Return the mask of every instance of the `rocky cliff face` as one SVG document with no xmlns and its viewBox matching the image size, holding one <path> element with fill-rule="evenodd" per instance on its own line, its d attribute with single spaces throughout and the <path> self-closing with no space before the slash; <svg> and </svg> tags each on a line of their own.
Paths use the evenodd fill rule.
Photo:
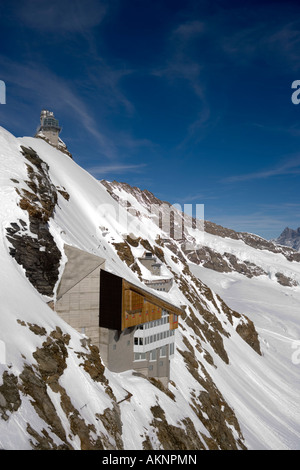
<svg viewBox="0 0 300 470">
<path fill-rule="evenodd" d="M 56 188 L 52 183 L 49 174 L 49 166 L 43 162 L 33 149 L 22 146 L 22 152 L 25 158 L 28 178 L 23 186 L 17 179 L 13 181 L 16 185 L 15 190 L 20 197 L 19 206 L 28 215 L 23 219 L 19 219 L 18 223 L 14 222 L 6 229 L 7 235 L 7 240 L 11 243 L 10 253 L 24 269 L 28 278 L 33 285 L 41 294 L 51 296 L 53 295 L 54 287 L 58 279 L 61 256 L 60 252 L 49 229 L 49 219 L 53 217 L 56 206 L 58 202 L 58 193 L 68 200 L 68 194 L 61 188 Z"/>
<path fill-rule="evenodd" d="M 222 239 L 229 239 L 242 242 L 246 245 L 257 250 L 265 251 L 276 254 L 281 254 L 290 262 L 295 261 L 300 263 L 300 254 L 291 245 L 285 246 L 278 246 L 275 242 L 266 240 L 254 234 L 239 232 L 221 226 L 206 220 L 202 223 L 204 232 L 207 236 L 201 242 L 199 247 L 196 239 L 189 232 L 185 225 L 192 227 L 196 227 L 196 221 L 176 209 L 171 209 L 177 215 L 171 219 L 170 230 L 164 242 L 166 246 L 176 240 L 177 240 L 181 250 L 188 260 L 194 263 L 219 272 L 235 272 L 240 273 L 250 278 L 269 274 L 267 267 L 259 266 L 247 259 L 240 258 L 234 253 L 227 252 L 223 250 L 219 251 L 217 246 L 209 246 L 210 239 L 208 235 L 216 236 Z M 131 204 L 126 197 L 126 193 L 133 195 L 140 204 L 148 210 L 149 214 L 160 207 L 163 212 L 166 208 L 172 208 L 171 203 L 160 200 L 147 190 L 144 191 L 136 187 L 131 187 L 127 183 L 109 182 L 102 180 L 102 184 L 106 187 L 111 196 L 127 209 L 132 211 Z M 279 271 L 275 273 L 275 278 L 280 285 L 292 287 L 298 285 L 299 282 L 281 272 L 279 267 Z M 135 210 L 136 216 L 141 216 L 141 212 Z M 181 256 L 177 252 L 176 256 Z M 160 221 L 157 219 L 158 226 Z M 182 233 L 180 237 L 177 234 Z"/>
</svg>

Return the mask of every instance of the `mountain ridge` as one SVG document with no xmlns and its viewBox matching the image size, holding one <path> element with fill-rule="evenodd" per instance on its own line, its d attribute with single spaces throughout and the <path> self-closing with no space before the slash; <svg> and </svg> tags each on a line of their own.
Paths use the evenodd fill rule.
<svg viewBox="0 0 300 470">
<path fill-rule="evenodd" d="M 297 448 L 299 438 L 297 427 L 300 421 L 297 405 L 297 388 L 293 370 L 288 374 L 282 372 L 287 363 L 287 351 L 273 356 L 269 355 L 274 343 L 243 310 L 235 309 L 219 295 L 218 288 L 237 280 L 268 288 L 280 295 L 286 295 L 290 304 L 298 297 L 298 285 L 284 286 L 276 281 L 277 266 L 284 266 L 282 274 L 298 283 L 300 279 L 299 262 L 284 256 L 294 257 L 293 251 L 256 249 L 240 239 L 226 238 L 208 232 L 206 246 L 217 253 L 235 255 L 238 261 L 252 263 L 268 273 L 249 277 L 235 269 L 219 272 L 191 261 L 184 249 L 185 240 L 165 239 L 165 234 L 153 221 L 144 201 L 138 200 L 131 189 L 125 199 L 130 197 L 135 214 L 128 214 L 126 206 L 111 196 L 107 187 L 97 181 L 71 159 L 42 140 L 27 137 L 16 138 L 0 127 L 1 155 L 0 188 L 2 204 L 0 215 L 2 234 L 0 247 L 2 294 L 2 314 L 0 318 L 0 340 L 6 344 L 7 361 L 0 364 L 0 444 L 1 448 L 78 449 L 170 449 L 191 449 Z M 168 389 L 156 382 L 128 371 L 120 374 L 110 372 L 103 364 L 97 348 L 83 335 L 70 327 L 48 306 L 55 298 L 57 288 L 66 260 L 64 249 L 65 243 L 106 259 L 108 270 L 141 285 L 145 277 L 151 278 L 139 262 L 139 255 L 148 248 L 161 260 L 165 273 L 175 279 L 170 293 L 162 293 L 176 304 L 186 307 L 176 335 L 176 350 L 171 369 L 171 379 Z M 46 291 L 41 279 L 46 272 L 47 263 L 33 264 L 23 256 L 30 246 L 34 260 L 36 252 L 47 253 L 54 267 L 57 263 L 56 248 L 60 253 L 58 275 Z M 210 286 L 210 274 L 223 280 L 214 289 Z M 186 234 L 198 243 L 199 232 Z M 54 243 L 54 257 L 47 242 L 48 236 Z M 276 431 L 278 420 L 281 424 L 280 437 Z M 192 268 L 202 270 L 200 275 L 193 272 Z M 116 197 L 119 190 L 110 188 Z M 112 211 L 119 215 L 112 219 Z M 288 326 L 295 320 L 291 316 Z M 269 393 L 274 388 L 278 393 Z"/>
</svg>

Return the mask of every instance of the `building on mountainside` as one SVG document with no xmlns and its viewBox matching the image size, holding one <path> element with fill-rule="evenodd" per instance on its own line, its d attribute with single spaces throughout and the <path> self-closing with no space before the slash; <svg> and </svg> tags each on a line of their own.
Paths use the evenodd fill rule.
<svg viewBox="0 0 300 470">
<path fill-rule="evenodd" d="M 153 256 L 154 255 L 150 252 L 145 252 L 143 256 L 139 258 L 138 258 L 142 265 L 143 265 L 154 275 L 155 275 L 159 276 L 161 271 L 161 263 L 159 263 L 157 262 L 157 258 Z"/>
<path fill-rule="evenodd" d="M 105 270 L 105 259 L 95 256 L 73 247 L 65 246 L 65 252 L 68 259 L 58 287 L 55 308 L 56 312 L 68 323 L 78 331 L 90 337 L 92 343 L 98 346 L 104 363 L 112 372 L 121 372 L 132 369 L 148 377 L 157 378 L 167 386 L 170 375 L 170 361 L 175 351 L 175 331 L 178 327 L 178 317 L 183 311 L 157 295 Z"/>
<path fill-rule="evenodd" d="M 142 281 L 146 284 L 145 285 L 159 291 L 169 292 L 173 284 L 173 278 L 166 278 L 168 279 L 161 278 L 163 279 L 148 280 L 144 280 Z"/>
<path fill-rule="evenodd" d="M 58 141 L 59 135 L 61 131 L 61 127 L 59 125 L 59 121 L 54 117 L 54 113 L 50 111 L 44 109 L 41 111 L 40 120 L 40 125 L 37 131 L 37 134 L 42 133 L 45 137 L 52 145 L 57 147 L 58 145 Z"/>
<path fill-rule="evenodd" d="M 157 258 L 153 256 L 152 252 L 144 252 L 144 254 L 142 257 L 138 258 L 141 264 L 149 270 L 153 276 L 160 277 L 157 279 L 148 280 L 144 279 L 143 281 L 147 286 L 159 291 L 163 291 L 167 292 L 171 289 L 173 282 L 173 278 L 165 278 L 161 277 L 161 263 L 157 262 Z"/>
<path fill-rule="evenodd" d="M 59 135 L 61 131 L 61 128 L 58 120 L 54 117 L 54 113 L 49 110 L 43 109 L 40 116 L 40 124 L 35 135 L 36 138 L 41 138 L 47 142 L 72 158 L 71 154 L 68 150 L 66 144 L 60 139 Z"/>
</svg>

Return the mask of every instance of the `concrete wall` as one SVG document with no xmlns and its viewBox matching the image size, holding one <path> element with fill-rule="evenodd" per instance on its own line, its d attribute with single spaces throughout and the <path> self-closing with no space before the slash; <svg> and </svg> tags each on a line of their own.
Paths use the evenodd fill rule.
<svg viewBox="0 0 300 470">
<path fill-rule="evenodd" d="M 51 144 L 57 147 L 58 145 L 59 132 L 52 131 L 43 129 L 43 131 L 42 131 L 45 136 L 49 141 Z"/>
<path fill-rule="evenodd" d="M 122 372 L 128 370 L 134 370 L 148 377 L 154 377 L 159 379 L 165 384 L 169 381 L 170 367 L 169 344 L 166 348 L 166 357 L 161 357 L 160 352 L 161 348 L 156 349 L 156 360 L 151 360 L 150 352 L 145 353 L 145 360 L 135 360 L 134 349 L 134 334 L 135 328 L 127 329 L 122 332 L 115 330 L 108 330 L 101 327 L 100 342 L 100 348 L 101 356 L 106 366 L 113 372 Z"/>
<path fill-rule="evenodd" d="M 56 302 L 55 307 L 56 312 L 69 324 L 78 331 L 85 334 L 92 339 L 92 344 L 99 345 L 99 288 L 100 266 L 73 287 L 67 292 Z"/>
<path fill-rule="evenodd" d="M 150 352 L 146 352 L 146 360 L 142 361 L 134 361 L 133 365 L 133 369 L 138 372 L 139 372 L 148 377 L 159 378 L 157 379 L 161 380 L 166 386 L 169 381 L 170 375 L 170 366 L 169 347 L 167 347 L 167 357 L 160 357 L 160 348 L 156 348 L 156 359 L 151 361 Z"/>
<path fill-rule="evenodd" d="M 105 335 L 103 331 L 100 337 L 100 348 L 101 356 L 106 366 L 113 372 L 121 372 L 133 369 L 133 334 L 131 329 L 126 329 L 122 332 L 117 330 L 110 330 L 102 328 L 100 330 L 107 330 Z"/>
<path fill-rule="evenodd" d="M 139 258 L 139 261 L 154 275 L 160 275 L 161 265 L 161 263 L 158 263 L 156 259 L 157 258 Z"/>
</svg>

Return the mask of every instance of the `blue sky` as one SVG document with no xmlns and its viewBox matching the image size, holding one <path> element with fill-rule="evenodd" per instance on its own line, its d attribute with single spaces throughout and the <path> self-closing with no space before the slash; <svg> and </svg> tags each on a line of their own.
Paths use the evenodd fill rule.
<svg viewBox="0 0 300 470">
<path fill-rule="evenodd" d="M 70 1 L 16 0 L 0 2 L 0 79 L 6 82 L 6 105 L 0 105 L 0 124 L 17 136 L 34 135 L 42 108 L 53 110 L 63 128 L 61 135 L 77 162 L 99 179 L 124 181 L 150 191 L 163 200 L 179 204 L 205 204 L 205 218 L 236 230 L 256 233 L 266 238 L 276 237 L 286 226 L 293 228 L 300 226 L 300 106 L 292 103 L 292 82 L 300 79 L 300 4 L 296 2 L 259 1 L 143 0 L 74 0 Z"/>
</svg>

